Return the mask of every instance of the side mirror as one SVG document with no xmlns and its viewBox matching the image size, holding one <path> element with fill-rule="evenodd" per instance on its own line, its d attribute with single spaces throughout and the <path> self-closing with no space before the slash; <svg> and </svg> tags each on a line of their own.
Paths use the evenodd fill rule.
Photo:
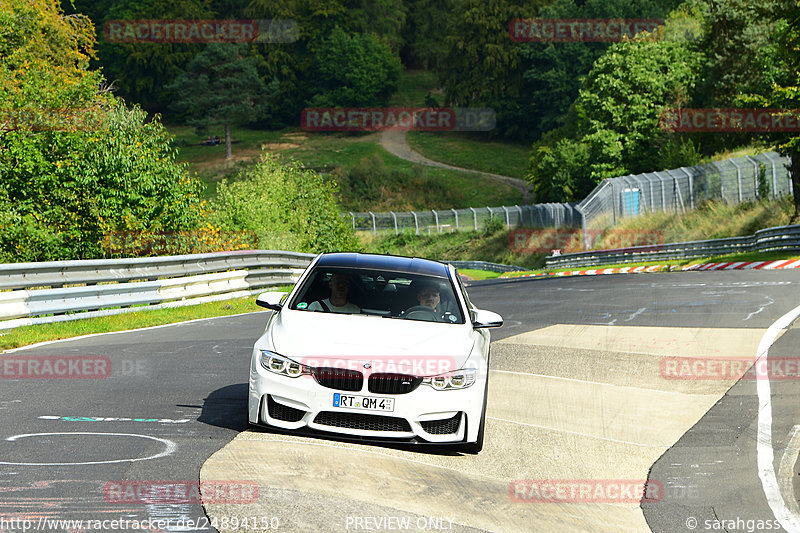
<svg viewBox="0 0 800 533">
<path fill-rule="evenodd" d="M 267 292 L 259 295 L 256 300 L 257 305 L 276 311 L 280 311 L 287 293 L 283 292 Z"/>
<path fill-rule="evenodd" d="M 484 328 L 501 327 L 503 324 L 503 319 L 499 314 L 486 310 L 475 309 L 471 314 L 472 316 L 472 324 L 474 328 Z"/>
</svg>

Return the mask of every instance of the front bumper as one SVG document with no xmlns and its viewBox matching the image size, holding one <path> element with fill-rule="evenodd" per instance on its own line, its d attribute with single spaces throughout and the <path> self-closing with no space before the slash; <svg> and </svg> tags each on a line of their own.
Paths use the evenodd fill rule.
<svg viewBox="0 0 800 533">
<path fill-rule="evenodd" d="M 249 389 L 248 416 L 250 423 L 303 432 L 313 431 L 343 435 L 360 439 L 403 442 L 446 443 L 474 442 L 477 438 L 482 408 L 486 376 L 479 376 L 473 386 L 458 390 L 437 390 L 422 384 L 412 391 L 404 394 L 382 394 L 369 392 L 366 378 L 360 391 L 345 391 L 322 386 L 312 376 L 306 375 L 294 378 L 277 375 L 262 368 L 255 353 L 251 365 Z M 394 399 L 393 411 L 359 410 L 334 406 L 334 393 Z"/>
</svg>

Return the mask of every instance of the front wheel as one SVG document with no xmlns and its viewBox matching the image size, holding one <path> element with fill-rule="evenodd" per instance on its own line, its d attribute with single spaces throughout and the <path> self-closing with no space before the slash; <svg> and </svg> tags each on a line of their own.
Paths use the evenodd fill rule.
<svg viewBox="0 0 800 533">
<path fill-rule="evenodd" d="M 484 442 L 486 412 L 488 393 L 488 375 L 487 377 L 484 394 L 483 406 L 479 425 L 479 429 L 476 442 L 466 443 L 459 446 L 459 451 L 469 454 L 477 454 L 482 450 Z"/>
</svg>

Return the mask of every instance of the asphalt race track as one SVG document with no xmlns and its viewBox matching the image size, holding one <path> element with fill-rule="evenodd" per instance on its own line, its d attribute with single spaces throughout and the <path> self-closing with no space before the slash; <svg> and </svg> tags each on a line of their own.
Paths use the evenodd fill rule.
<svg viewBox="0 0 800 533">
<path fill-rule="evenodd" d="M 797 272 L 729 271 L 472 282 L 468 290 L 475 304 L 502 314 L 507 325 L 493 332 L 486 445 L 476 457 L 439 448 L 370 445 L 246 430 L 247 377 L 251 345 L 264 329 L 266 312 L 51 343 L 3 355 L 0 407 L 0 531 L 134 531 L 130 521 L 150 521 L 147 531 L 225 531 L 656 531 L 800 531 L 798 455 L 800 451 L 800 332 L 787 314 L 800 305 L 800 276 Z M 21 361 L 82 355 L 99 367 L 81 379 L 19 378 Z M 128 520 L 128 528 L 52 522 L 51 520 Z M 200 501 L 195 490 L 199 481 L 216 483 L 217 491 Z M 766 372 L 748 371 L 760 348 Z M 161 486 L 163 498 L 136 490 Z"/>
</svg>

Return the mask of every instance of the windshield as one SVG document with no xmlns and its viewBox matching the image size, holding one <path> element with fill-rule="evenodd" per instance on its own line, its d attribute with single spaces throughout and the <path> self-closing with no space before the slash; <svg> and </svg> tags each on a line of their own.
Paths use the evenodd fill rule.
<svg viewBox="0 0 800 533">
<path fill-rule="evenodd" d="M 451 282 L 446 278 L 385 271 L 368 271 L 360 269 L 316 268 L 306 279 L 289 305 L 290 309 L 312 312 L 369 315 L 391 318 L 453 324 L 464 324 L 464 316 Z"/>
</svg>

